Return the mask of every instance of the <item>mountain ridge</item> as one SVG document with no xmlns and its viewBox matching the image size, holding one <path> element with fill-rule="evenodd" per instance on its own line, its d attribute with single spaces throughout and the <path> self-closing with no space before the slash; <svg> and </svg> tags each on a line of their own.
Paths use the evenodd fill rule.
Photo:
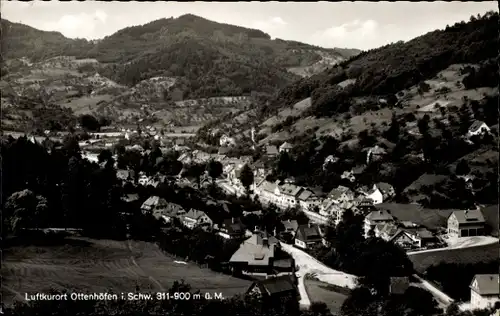
<svg viewBox="0 0 500 316">
<path fill-rule="evenodd" d="M 323 59 L 316 51 L 333 56 L 333 62 L 341 61 L 360 51 L 356 50 L 339 50 L 323 48 L 295 41 L 287 41 L 279 39 L 271 39 L 271 35 L 259 30 L 216 22 L 191 14 L 187 14 L 176 18 L 163 18 L 141 25 L 127 27 L 97 41 L 70 39 L 57 32 L 47 32 L 17 23 L 2 19 L 2 48 L 5 53 L 4 58 L 17 58 L 26 57 L 34 62 L 57 56 L 74 56 L 78 58 L 94 58 L 101 63 L 98 72 L 119 83 L 132 86 L 145 79 L 157 76 L 186 77 L 187 85 L 198 79 L 201 73 L 208 77 L 203 79 L 214 85 L 221 77 L 215 77 L 214 72 L 236 72 L 239 64 L 243 63 L 242 73 L 230 79 L 236 87 L 233 95 L 248 93 L 253 90 L 271 93 L 302 77 L 287 70 L 288 68 L 309 66 Z M 220 94 L 209 89 L 210 92 L 188 93 L 190 98 L 216 96 Z M 274 78 L 268 81 L 255 73 L 265 73 L 267 69 L 274 74 Z"/>
</svg>

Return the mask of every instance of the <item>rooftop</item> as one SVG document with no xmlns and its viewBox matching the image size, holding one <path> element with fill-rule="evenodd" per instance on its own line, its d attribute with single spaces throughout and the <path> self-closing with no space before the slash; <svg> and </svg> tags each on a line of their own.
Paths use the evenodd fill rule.
<svg viewBox="0 0 500 316">
<path fill-rule="evenodd" d="M 472 290 L 476 292 L 481 295 L 500 295 L 500 280 L 498 274 L 476 274 L 470 286 Z"/>
</svg>

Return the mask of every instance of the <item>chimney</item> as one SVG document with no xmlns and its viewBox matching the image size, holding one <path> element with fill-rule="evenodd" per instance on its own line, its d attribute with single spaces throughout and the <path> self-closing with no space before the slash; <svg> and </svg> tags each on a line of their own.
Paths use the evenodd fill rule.
<svg viewBox="0 0 500 316">
<path fill-rule="evenodd" d="M 269 241 L 267 237 L 265 237 L 264 239 L 263 237 L 262 243 L 263 241 L 263 246 L 265 247 L 269 247 Z"/>
</svg>

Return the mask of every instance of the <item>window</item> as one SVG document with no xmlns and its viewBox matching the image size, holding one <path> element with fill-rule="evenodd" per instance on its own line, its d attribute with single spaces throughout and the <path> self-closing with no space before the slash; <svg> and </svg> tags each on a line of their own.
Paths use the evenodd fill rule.
<svg viewBox="0 0 500 316">
<path fill-rule="evenodd" d="M 467 237 L 469 236 L 469 232 L 468 229 L 462 229 L 461 232 L 461 237 Z"/>
</svg>

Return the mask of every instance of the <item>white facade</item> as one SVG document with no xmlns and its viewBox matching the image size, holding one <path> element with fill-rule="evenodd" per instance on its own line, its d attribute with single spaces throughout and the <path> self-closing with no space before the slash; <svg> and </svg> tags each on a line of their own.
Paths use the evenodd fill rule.
<svg viewBox="0 0 500 316">
<path fill-rule="evenodd" d="M 372 200 L 374 205 L 383 203 L 383 195 L 381 191 L 377 188 L 376 188 L 373 192 L 366 196 L 368 199 Z"/>
<path fill-rule="evenodd" d="M 490 132 L 490 129 L 486 123 L 482 123 L 477 129 L 471 130 L 468 131 L 468 136 L 471 137 L 473 136 L 482 134 L 486 132 Z"/>
<path fill-rule="evenodd" d="M 307 249 L 307 247 L 306 243 L 300 240 L 296 239 L 295 240 L 295 246 L 296 246 L 302 249 Z"/>
<path fill-rule="evenodd" d="M 496 302 L 500 302 L 500 299 L 498 295 L 482 296 L 475 292 L 475 291 L 471 290 L 471 309 L 484 309 L 493 307 Z"/>
</svg>

